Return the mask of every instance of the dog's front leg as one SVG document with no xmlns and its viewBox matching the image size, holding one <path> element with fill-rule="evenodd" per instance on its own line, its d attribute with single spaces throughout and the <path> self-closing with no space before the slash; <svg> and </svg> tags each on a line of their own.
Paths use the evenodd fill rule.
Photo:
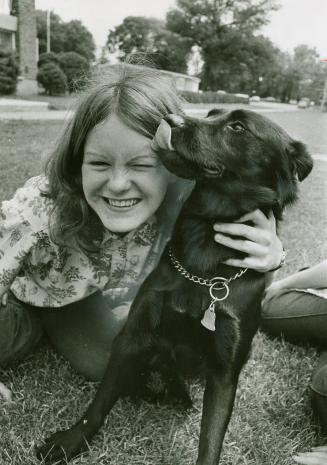
<svg viewBox="0 0 327 465">
<path fill-rule="evenodd" d="M 199 453 L 196 465 L 217 465 L 221 451 L 224 437 L 230 418 L 232 412 L 237 384 L 237 379 L 226 370 L 225 372 L 211 371 L 207 377 L 204 395 L 199 448 Z"/>
<path fill-rule="evenodd" d="M 43 459 L 45 464 L 51 464 L 64 459 L 69 460 L 81 452 L 87 449 L 88 443 L 102 425 L 106 416 L 120 396 L 129 391 L 135 377 L 139 375 L 149 356 L 148 351 L 148 347 L 143 346 L 138 338 L 134 338 L 129 335 L 127 331 L 124 330 L 116 339 L 112 347 L 112 351 L 107 369 L 94 399 L 84 416 L 71 429 L 64 431 L 59 431 L 45 440 L 45 444 L 37 450 L 37 455 L 40 460 Z"/>
</svg>

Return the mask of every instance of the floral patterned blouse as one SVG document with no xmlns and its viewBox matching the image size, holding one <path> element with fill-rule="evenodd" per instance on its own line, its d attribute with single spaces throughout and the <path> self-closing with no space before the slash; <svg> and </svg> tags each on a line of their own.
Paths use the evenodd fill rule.
<svg viewBox="0 0 327 465">
<path fill-rule="evenodd" d="M 38 176 L 28 180 L 22 188 L 18 189 L 11 200 L 3 202 L 0 209 L 0 296 L 10 289 L 20 301 L 39 307 L 60 307 L 82 299 L 99 290 L 113 299 L 131 299 L 136 293 L 139 286 L 154 267 L 168 238 L 159 231 L 157 220 L 154 216 L 138 228 L 123 236 L 106 231 L 98 255 L 90 257 L 83 252 L 67 246 L 57 245 L 51 241 L 48 226 L 49 212 L 52 206 L 52 200 L 41 195 L 41 190 L 45 190 L 47 179 L 43 176 Z"/>
</svg>

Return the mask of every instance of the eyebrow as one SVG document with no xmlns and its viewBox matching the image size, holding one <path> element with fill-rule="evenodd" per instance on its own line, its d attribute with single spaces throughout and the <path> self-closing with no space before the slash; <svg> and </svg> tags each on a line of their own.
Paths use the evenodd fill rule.
<svg viewBox="0 0 327 465">
<path fill-rule="evenodd" d="M 129 161 L 136 161 L 140 159 L 148 158 L 156 160 L 159 160 L 159 158 L 157 155 L 153 154 L 143 154 L 145 155 L 140 154 L 142 155 L 137 155 L 131 158 Z M 100 152 L 96 152 L 91 150 L 87 150 L 84 155 L 99 156 L 105 156 L 107 155 Z"/>
</svg>

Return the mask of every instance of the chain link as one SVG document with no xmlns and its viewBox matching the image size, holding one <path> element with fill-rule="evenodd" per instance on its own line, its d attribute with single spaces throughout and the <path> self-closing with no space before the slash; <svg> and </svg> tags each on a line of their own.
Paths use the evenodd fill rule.
<svg viewBox="0 0 327 465">
<path fill-rule="evenodd" d="M 242 269 L 232 277 L 228 279 L 219 277 L 215 277 L 210 279 L 206 279 L 192 274 L 186 270 L 176 258 L 173 254 L 172 248 L 169 246 L 168 252 L 169 256 L 174 267 L 186 278 L 195 283 L 209 287 L 211 287 L 214 281 L 218 279 L 220 280 L 224 280 L 227 286 L 232 280 L 235 280 L 240 277 L 249 269 L 247 268 Z"/>
</svg>

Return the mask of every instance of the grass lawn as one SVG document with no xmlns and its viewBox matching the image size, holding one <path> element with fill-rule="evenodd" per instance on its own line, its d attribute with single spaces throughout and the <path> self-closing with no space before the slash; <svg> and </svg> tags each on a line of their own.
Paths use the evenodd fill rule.
<svg viewBox="0 0 327 465">
<path fill-rule="evenodd" d="M 255 338 L 252 355 L 241 375 L 234 412 L 225 440 L 221 465 L 285 465 L 293 463 L 291 457 L 293 453 L 324 442 L 313 424 L 309 401 L 309 379 L 317 355 L 313 348 L 297 347 L 282 341 L 270 340 L 260 332 Z M 67 428 L 80 417 L 96 388 L 96 383 L 87 382 L 73 372 L 69 365 L 49 348 L 43 347 L 21 364 L 0 373 L 0 379 L 12 389 L 15 401 L 9 405 L 0 400 L 0 465 L 32 465 L 38 463 L 34 455 L 34 446 L 52 431 Z M 199 383 L 194 382 L 190 387 L 195 404 L 190 411 L 182 412 L 167 406 L 154 406 L 143 402 L 133 403 L 127 400 L 119 401 L 108 418 L 105 425 L 90 446 L 90 453 L 75 460 L 73 464 L 96 465 L 164 465 L 191 464 L 195 462 L 200 424 L 202 389 Z M 301 186 L 301 199 L 289 213 L 281 229 L 281 235 L 288 254 L 288 265 L 280 271 L 281 275 L 295 270 L 306 264 L 313 264 L 327 256 L 323 248 L 324 238 L 327 228 L 327 219 L 324 211 L 323 192 L 326 175 L 326 163 L 317 163 L 313 173 Z M 54 144 L 62 127 L 62 122 L 0 122 L 0 200 L 10 198 L 17 187 L 23 184 L 27 178 L 41 172 L 43 160 Z"/>
</svg>

